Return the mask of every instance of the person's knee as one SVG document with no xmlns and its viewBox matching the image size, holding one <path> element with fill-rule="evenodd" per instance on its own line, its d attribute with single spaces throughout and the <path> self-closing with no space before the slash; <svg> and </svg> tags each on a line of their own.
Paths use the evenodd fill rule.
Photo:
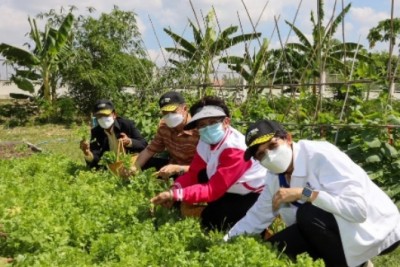
<svg viewBox="0 0 400 267">
<path fill-rule="evenodd" d="M 312 221 L 314 217 L 313 214 L 315 214 L 315 211 L 316 207 L 315 207 L 310 203 L 306 203 L 304 204 L 298 208 L 296 215 L 296 219 L 298 224 L 301 225 L 309 225 Z"/>
<path fill-rule="evenodd" d="M 207 206 L 201 213 L 200 217 L 201 219 L 201 227 L 207 230 L 217 230 L 221 231 L 226 230 L 233 226 L 233 225 L 229 223 L 226 216 L 219 211 L 218 210 L 210 209 Z"/>
<path fill-rule="evenodd" d="M 201 214 L 201 225 L 203 229 L 210 230 L 214 229 L 216 224 L 215 222 L 215 218 L 208 213 L 207 211 L 203 210 L 203 212 Z"/>
</svg>

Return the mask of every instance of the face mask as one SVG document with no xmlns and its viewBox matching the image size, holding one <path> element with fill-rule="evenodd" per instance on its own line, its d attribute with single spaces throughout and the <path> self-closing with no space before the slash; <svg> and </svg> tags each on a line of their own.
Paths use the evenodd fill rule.
<svg viewBox="0 0 400 267">
<path fill-rule="evenodd" d="M 101 128 L 105 129 L 109 129 L 113 124 L 114 123 L 114 119 L 112 115 L 111 116 L 105 117 L 101 117 L 97 119 L 98 122 L 101 127 Z"/>
<path fill-rule="evenodd" d="M 223 128 L 222 122 L 218 123 L 216 123 L 205 127 L 200 129 L 199 128 L 200 140 L 201 140 L 206 143 L 212 145 L 212 144 L 216 144 L 221 141 L 225 133 L 225 131 Z"/>
<path fill-rule="evenodd" d="M 169 113 L 164 116 L 163 115 L 163 119 L 168 127 L 170 128 L 174 128 L 183 122 L 183 115 L 179 113 Z"/>
<path fill-rule="evenodd" d="M 283 145 L 279 145 L 276 149 L 272 150 L 266 150 L 265 152 L 265 156 L 261 159 L 260 164 L 272 172 L 277 174 L 285 172 L 289 166 L 291 162 L 292 158 L 292 151 L 291 147 L 285 144 L 281 144 Z"/>
</svg>

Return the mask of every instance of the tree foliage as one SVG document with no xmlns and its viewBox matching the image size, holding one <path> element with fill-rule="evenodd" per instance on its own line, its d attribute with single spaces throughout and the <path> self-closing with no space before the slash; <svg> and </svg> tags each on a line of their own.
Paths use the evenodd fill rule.
<svg viewBox="0 0 400 267">
<path fill-rule="evenodd" d="M 384 20 L 379 22 L 377 26 L 370 29 L 367 38 L 369 42 L 371 48 L 375 47 L 376 43 L 379 42 L 383 42 L 392 41 L 393 45 L 395 45 L 396 36 L 400 34 L 400 18 L 394 18 L 392 22 L 391 19 Z M 393 33 L 392 30 L 392 23 L 393 25 Z"/>
<path fill-rule="evenodd" d="M 20 89 L 33 93 L 35 84 L 39 84 L 45 100 L 51 101 L 56 99 L 56 90 L 59 84 L 60 65 L 64 63 L 70 55 L 71 34 L 71 30 L 74 18 L 70 12 L 63 19 L 58 29 L 51 27 L 48 22 L 45 26 L 44 32 L 40 32 L 35 19 L 28 18 L 31 29 L 29 35 L 35 46 L 31 51 L 29 51 L 4 43 L 0 43 L 0 53 L 6 58 L 8 62 L 12 64 L 16 71 L 11 77 L 11 81 L 17 84 Z"/>
<path fill-rule="evenodd" d="M 137 25 L 136 14 L 131 11 L 123 11 L 116 7 L 108 14 L 102 13 L 98 19 L 90 16 L 84 17 L 76 27 L 76 35 L 74 46 L 76 53 L 69 65 L 64 68 L 63 72 L 64 82 L 69 86 L 69 92 L 77 102 L 81 110 L 87 112 L 95 100 L 101 98 L 119 99 L 125 87 L 129 87 L 141 90 L 145 88 L 150 82 L 153 63 L 145 58 L 145 51 L 141 42 L 141 36 Z"/>
<path fill-rule="evenodd" d="M 214 69 L 214 62 L 225 50 L 235 45 L 261 36 L 261 33 L 241 34 L 235 36 L 231 36 L 238 31 L 238 26 L 231 26 L 223 30 L 218 34 L 217 34 L 215 22 L 215 13 L 212 9 L 205 18 L 204 30 L 196 26 L 193 22 L 189 20 L 190 27 L 192 28 L 194 41 L 190 41 L 175 33 L 170 30 L 165 28 L 164 31 L 173 39 L 177 46 L 172 48 L 166 48 L 167 51 L 178 56 L 180 60 L 172 59 L 169 60 L 176 68 L 191 76 L 192 74 L 198 75 L 197 81 L 201 84 L 205 84 L 210 82 L 210 75 Z M 189 74 L 184 70 L 190 70 Z"/>
<path fill-rule="evenodd" d="M 311 12 L 312 32 L 312 40 L 310 41 L 302 31 L 293 24 L 287 21 L 286 22 L 293 30 L 300 42 L 287 44 L 286 48 L 291 56 L 287 58 L 289 66 L 293 64 L 291 71 L 291 75 L 297 80 L 301 82 L 308 81 L 308 79 L 316 79 L 320 78 L 320 82 L 324 83 L 323 77 L 327 70 L 336 71 L 344 74 L 348 73 L 348 67 L 343 60 L 345 58 L 352 59 L 355 57 L 360 60 L 367 60 L 369 59 L 356 51 L 363 46 L 349 42 L 343 43 L 333 38 L 336 32 L 338 27 L 343 20 L 345 16 L 350 10 L 351 4 L 348 4 L 336 17 L 331 19 L 327 25 L 322 25 L 325 16 L 324 9 L 324 1 L 318 0 L 318 15 L 316 19 L 313 12 Z M 298 68 L 299 65 L 303 67 Z"/>
<path fill-rule="evenodd" d="M 229 56 L 221 58 L 220 61 L 227 64 L 228 68 L 240 74 L 247 83 L 248 87 L 248 94 L 252 94 L 256 92 L 256 86 L 261 82 L 266 82 L 270 75 L 267 70 L 267 64 L 270 59 L 271 61 L 271 53 L 268 53 L 268 40 L 264 39 L 262 44 L 258 51 L 253 53 L 251 56 L 247 50 L 243 57 L 233 56 Z"/>
</svg>

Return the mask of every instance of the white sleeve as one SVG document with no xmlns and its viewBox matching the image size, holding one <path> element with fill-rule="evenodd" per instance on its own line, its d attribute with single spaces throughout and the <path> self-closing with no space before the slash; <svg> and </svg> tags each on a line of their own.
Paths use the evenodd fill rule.
<svg viewBox="0 0 400 267">
<path fill-rule="evenodd" d="M 275 216 L 272 211 L 272 195 L 270 191 L 271 190 L 267 184 L 257 200 L 253 206 L 249 209 L 244 217 L 233 226 L 225 239 L 228 239 L 235 236 L 243 234 L 254 234 L 261 233 L 264 229 L 271 224 Z"/>
<path fill-rule="evenodd" d="M 369 179 L 366 173 L 357 165 L 348 158 L 346 157 L 334 157 L 338 155 L 332 155 L 332 159 L 327 159 L 321 164 L 317 174 L 321 185 L 317 198 L 312 203 L 312 204 L 326 211 L 341 217 L 349 222 L 358 223 L 364 222 L 366 220 L 367 212 L 367 205 L 365 197 L 365 185 L 368 181 L 365 179 Z"/>
</svg>

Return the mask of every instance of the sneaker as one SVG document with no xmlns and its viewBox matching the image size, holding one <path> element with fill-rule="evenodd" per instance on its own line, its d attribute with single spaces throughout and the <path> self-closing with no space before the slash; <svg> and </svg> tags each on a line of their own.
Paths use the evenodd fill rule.
<svg viewBox="0 0 400 267">
<path fill-rule="evenodd" d="M 374 267 L 373 263 L 371 263 L 373 262 L 369 260 L 363 264 L 362 267 Z"/>
</svg>

